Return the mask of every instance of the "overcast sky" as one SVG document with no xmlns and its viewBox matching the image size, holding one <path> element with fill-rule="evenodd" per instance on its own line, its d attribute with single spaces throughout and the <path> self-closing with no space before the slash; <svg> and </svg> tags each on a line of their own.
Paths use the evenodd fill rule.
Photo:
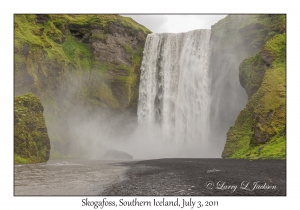
<svg viewBox="0 0 300 210">
<path fill-rule="evenodd" d="M 164 33 L 162 32 L 175 33 L 184 32 L 197 29 L 210 29 L 212 25 L 219 21 L 227 15 L 122 15 L 127 16 L 133 18 L 137 22 L 143 25 L 155 33 Z"/>
</svg>

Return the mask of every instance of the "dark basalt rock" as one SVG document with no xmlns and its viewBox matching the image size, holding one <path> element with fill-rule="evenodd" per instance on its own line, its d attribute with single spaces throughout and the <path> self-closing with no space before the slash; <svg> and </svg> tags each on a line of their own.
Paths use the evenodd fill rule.
<svg viewBox="0 0 300 210">
<path fill-rule="evenodd" d="M 104 158 L 104 159 L 117 160 L 129 160 L 133 159 L 133 156 L 132 156 L 125 152 L 116 150 L 109 150 L 105 153 Z"/>
<path fill-rule="evenodd" d="M 47 22 L 49 18 L 49 15 L 45 14 L 37 14 L 36 17 L 36 22 L 39 24 L 43 24 Z"/>
</svg>

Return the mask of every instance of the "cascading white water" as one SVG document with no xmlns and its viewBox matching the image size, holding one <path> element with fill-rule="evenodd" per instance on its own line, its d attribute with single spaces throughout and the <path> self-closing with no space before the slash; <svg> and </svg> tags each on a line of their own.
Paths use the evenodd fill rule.
<svg viewBox="0 0 300 210">
<path fill-rule="evenodd" d="M 173 156 L 180 157 L 208 157 L 207 150 L 209 143 L 209 124 L 210 90 L 209 64 L 210 62 L 210 48 L 209 43 L 211 30 L 206 29 L 196 30 L 185 33 L 171 34 L 170 33 L 152 34 L 148 35 L 145 46 L 141 70 L 139 93 L 138 112 L 138 118 L 139 124 L 145 125 L 150 129 L 158 126 L 162 135 L 162 140 L 165 146 L 170 146 L 174 151 Z M 153 129 L 153 133 L 158 131 Z"/>
</svg>

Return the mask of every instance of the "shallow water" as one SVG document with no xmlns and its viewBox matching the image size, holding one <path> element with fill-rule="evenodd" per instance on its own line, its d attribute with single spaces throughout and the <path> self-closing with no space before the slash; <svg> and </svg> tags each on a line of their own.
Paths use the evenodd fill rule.
<svg viewBox="0 0 300 210">
<path fill-rule="evenodd" d="M 111 184 L 122 181 L 125 177 L 124 175 L 127 167 L 117 165 L 121 161 L 105 160 L 89 160 L 67 159 L 65 160 L 50 160 L 46 163 L 36 164 L 14 165 L 14 195 L 98 195 L 107 187 Z"/>
</svg>

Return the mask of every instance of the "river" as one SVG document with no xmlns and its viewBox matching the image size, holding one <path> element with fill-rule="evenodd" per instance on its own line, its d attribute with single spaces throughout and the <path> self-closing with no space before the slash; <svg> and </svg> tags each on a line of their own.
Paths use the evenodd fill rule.
<svg viewBox="0 0 300 210">
<path fill-rule="evenodd" d="M 49 160 L 47 163 L 14 165 L 14 195 L 76 195 L 80 196 L 87 195 L 98 195 L 108 186 L 114 183 L 122 181 L 125 177 L 125 172 L 127 167 L 117 165 L 121 161 L 105 160 L 91 160 L 69 159 L 62 160 Z"/>
</svg>

